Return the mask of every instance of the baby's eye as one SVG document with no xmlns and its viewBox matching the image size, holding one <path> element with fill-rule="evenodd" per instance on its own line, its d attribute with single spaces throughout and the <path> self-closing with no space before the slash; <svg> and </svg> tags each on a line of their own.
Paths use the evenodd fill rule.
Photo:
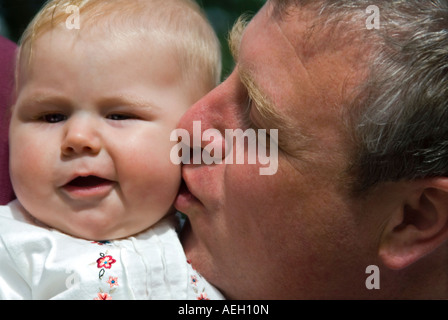
<svg viewBox="0 0 448 320">
<path fill-rule="evenodd" d="M 118 121 L 131 119 L 136 118 L 129 115 L 123 114 L 112 114 L 105 117 L 108 119 Z"/>
<path fill-rule="evenodd" d="M 42 116 L 41 115 L 41 120 L 48 123 L 56 123 L 61 122 L 67 120 L 67 116 L 63 114 L 56 113 L 52 113 L 50 114 L 46 114 Z"/>
</svg>

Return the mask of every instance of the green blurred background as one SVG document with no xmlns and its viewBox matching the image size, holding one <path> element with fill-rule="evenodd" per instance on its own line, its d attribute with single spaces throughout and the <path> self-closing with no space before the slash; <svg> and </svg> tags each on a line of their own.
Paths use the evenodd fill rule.
<svg viewBox="0 0 448 320">
<path fill-rule="evenodd" d="M 233 61 L 227 45 L 227 35 L 237 18 L 242 14 L 255 14 L 266 0 L 196 0 L 204 9 L 218 35 L 222 45 L 223 65 L 223 78 L 227 77 L 233 68 Z M 10 39 L 16 43 L 26 26 L 46 0 L 0 0 L 0 34 Z"/>
</svg>

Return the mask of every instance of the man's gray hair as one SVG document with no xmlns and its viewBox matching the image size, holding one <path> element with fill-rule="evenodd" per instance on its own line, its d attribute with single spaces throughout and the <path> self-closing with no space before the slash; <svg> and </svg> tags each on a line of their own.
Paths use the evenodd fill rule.
<svg viewBox="0 0 448 320">
<path fill-rule="evenodd" d="M 410 180 L 448 175 L 448 0 L 393 0 L 389 1 L 361 0 L 321 0 L 317 1 L 301 0 L 271 0 L 277 7 L 278 12 L 285 12 L 290 5 L 305 6 L 309 5 L 318 10 L 321 16 L 330 18 L 334 21 L 357 17 L 365 22 L 369 16 L 365 11 L 369 6 L 376 5 L 379 10 L 380 25 L 377 30 L 366 30 L 362 33 L 370 32 L 369 39 L 374 39 L 375 44 L 370 53 L 370 73 L 366 82 L 362 84 L 360 94 L 350 107 L 351 125 L 357 146 L 353 167 L 357 175 L 356 191 L 366 191 L 381 182 L 391 181 Z"/>
</svg>

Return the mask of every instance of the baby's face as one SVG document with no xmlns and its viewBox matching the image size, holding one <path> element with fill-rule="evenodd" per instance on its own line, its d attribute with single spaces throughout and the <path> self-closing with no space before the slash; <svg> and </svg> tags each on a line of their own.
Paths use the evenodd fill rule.
<svg viewBox="0 0 448 320">
<path fill-rule="evenodd" d="M 180 182 L 180 167 L 172 164 L 169 153 L 175 142 L 170 142 L 170 135 L 181 116 L 194 101 L 185 85 L 181 83 L 180 69 L 170 51 L 138 40 L 109 40 L 87 35 L 76 36 L 76 32 L 62 28 L 45 33 L 35 43 L 30 66 L 24 59 L 19 73 L 18 98 L 13 108 L 10 129 L 10 157 L 11 177 L 17 197 L 28 211 L 37 219 L 59 230 L 78 237 L 95 240 L 104 240 L 125 237 L 142 231 L 155 223 L 171 210 Z"/>
</svg>

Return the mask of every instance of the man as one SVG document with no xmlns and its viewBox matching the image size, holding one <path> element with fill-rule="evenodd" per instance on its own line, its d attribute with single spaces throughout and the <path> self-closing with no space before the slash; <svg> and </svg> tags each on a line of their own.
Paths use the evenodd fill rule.
<svg viewBox="0 0 448 320">
<path fill-rule="evenodd" d="M 182 173 L 186 185 L 176 200 L 176 208 L 188 215 L 189 221 L 183 235 L 185 250 L 194 267 L 231 299 L 337 299 L 448 298 L 448 59 L 448 6 L 446 1 L 381 1 L 366 11 L 373 1 L 328 0 L 306 1 L 269 0 L 246 27 L 240 20 L 232 32 L 230 42 L 236 61 L 236 69 L 223 83 L 194 105 L 181 120 L 179 127 L 193 134 L 194 121 L 200 121 L 202 131 L 213 127 L 223 133 L 227 129 L 278 129 L 278 171 L 272 175 L 259 175 L 259 169 L 264 164 L 184 164 Z M 202 141 L 204 150 L 209 141 Z"/>
</svg>

